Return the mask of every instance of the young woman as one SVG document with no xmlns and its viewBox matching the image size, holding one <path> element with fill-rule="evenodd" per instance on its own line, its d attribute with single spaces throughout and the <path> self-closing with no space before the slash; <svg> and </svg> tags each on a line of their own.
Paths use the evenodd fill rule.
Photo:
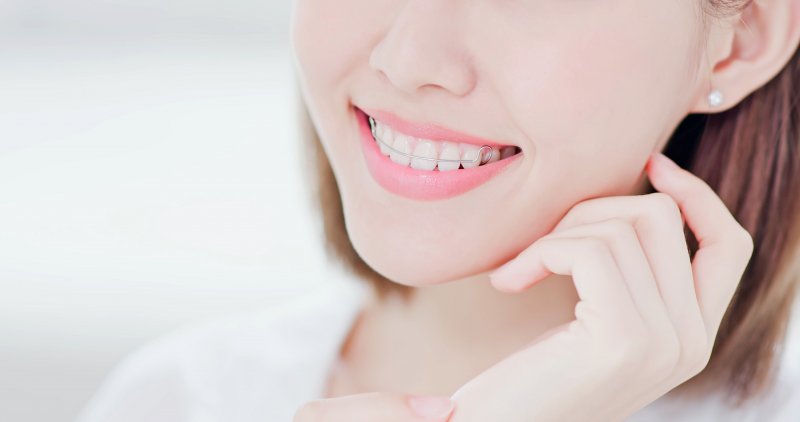
<svg viewBox="0 0 800 422">
<path fill-rule="evenodd" d="M 308 153 L 317 158 L 313 167 L 328 250 L 351 270 L 355 280 L 319 296 L 237 322 L 202 329 L 147 349 L 118 370 L 87 412 L 84 420 L 163 420 L 432 421 L 797 420 L 800 416 L 800 376 L 781 366 L 782 347 L 800 274 L 800 0 L 520 0 L 510 1 L 384 0 L 295 0 L 292 44 L 303 103 Z"/>
</svg>

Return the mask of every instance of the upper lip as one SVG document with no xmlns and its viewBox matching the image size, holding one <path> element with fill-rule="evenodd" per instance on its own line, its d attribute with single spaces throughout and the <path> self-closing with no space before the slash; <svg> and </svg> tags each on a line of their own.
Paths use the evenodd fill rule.
<svg viewBox="0 0 800 422">
<path fill-rule="evenodd" d="M 397 132 L 417 138 L 432 140 L 456 142 L 472 144 L 480 146 L 484 145 L 501 147 L 512 145 L 507 143 L 486 139 L 447 128 L 431 122 L 415 123 L 405 120 L 390 112 L 378 109 L 360 108 L 364 113 L 374 118 L 379 122 L 387 125 Z"/>
</svg>

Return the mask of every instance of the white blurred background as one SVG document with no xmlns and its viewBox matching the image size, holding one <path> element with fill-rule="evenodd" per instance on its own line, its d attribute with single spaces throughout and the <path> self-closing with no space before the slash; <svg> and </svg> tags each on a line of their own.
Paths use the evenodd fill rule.
<svg viewBox="0 0 800 422">
<path fill-rule="evenodd" d="M 1 0 L 0 5 L 0 421 L 72 421 L 116 361 L 141 343 L 181 326 L 282 301 L 329 277 L 300 169 L 302 153 L 291 125 L 295 101 L 288 38 L 291 0 Z"/>
</svg>

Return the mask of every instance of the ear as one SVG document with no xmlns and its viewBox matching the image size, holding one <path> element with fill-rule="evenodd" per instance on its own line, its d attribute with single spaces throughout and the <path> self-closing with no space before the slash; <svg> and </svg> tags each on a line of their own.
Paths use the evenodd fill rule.
<svg viewBox="0 0 800 422">
<path fill-rule="evenodd" d="M 800 0 L 753 0 L 737 15 L 726 19 L 711 18 L 706 57 L 701 62 L 699 85 L 694 106 L 690 113 L 709 113 L 727 110 L 739 103 L 750 94 L 770 81 L 782 70 L 797 51 L 800 43 Z M 714 107 L 708 104 L 708 94 L 714 89 L 720 90 L 724 98 L 721 105 Z M 709 73 L 701 69 L 712 69 Z"/>
</svg>

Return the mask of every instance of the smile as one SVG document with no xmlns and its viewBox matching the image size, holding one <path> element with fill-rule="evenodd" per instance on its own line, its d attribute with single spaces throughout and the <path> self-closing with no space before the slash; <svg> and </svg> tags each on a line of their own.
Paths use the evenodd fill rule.
<svg viewBox="0 0 800 422">
<path fill-rule="evenodd" d="M 386 124 L 378 121 L 373 116 L 368 116 L 371 133 L 383 154 L 399 165 L 409 166 L 414 169 L 432 171 L 449 171 L 472 168 L 511 157 L 521 151 L 518 146 L 492 146 L 486 145 L 478 146 L 474 144 L 435 140 L 413 137 L 398 131 Z"/>
<path fill-rule="evenodd" d="M 499 175 L 523 156 L 519 147 L 476 138 L 428 125 L 411 125 L 389 115 L 375 112 L 379 117 L 369 115 L 358 107 L 352 107 L 358 123 L 363 153 L 370 173 L 375 181 L 386 190 L 406 198 L 425 201 L 450 198 L 471 191 Z"/>
</svg>

